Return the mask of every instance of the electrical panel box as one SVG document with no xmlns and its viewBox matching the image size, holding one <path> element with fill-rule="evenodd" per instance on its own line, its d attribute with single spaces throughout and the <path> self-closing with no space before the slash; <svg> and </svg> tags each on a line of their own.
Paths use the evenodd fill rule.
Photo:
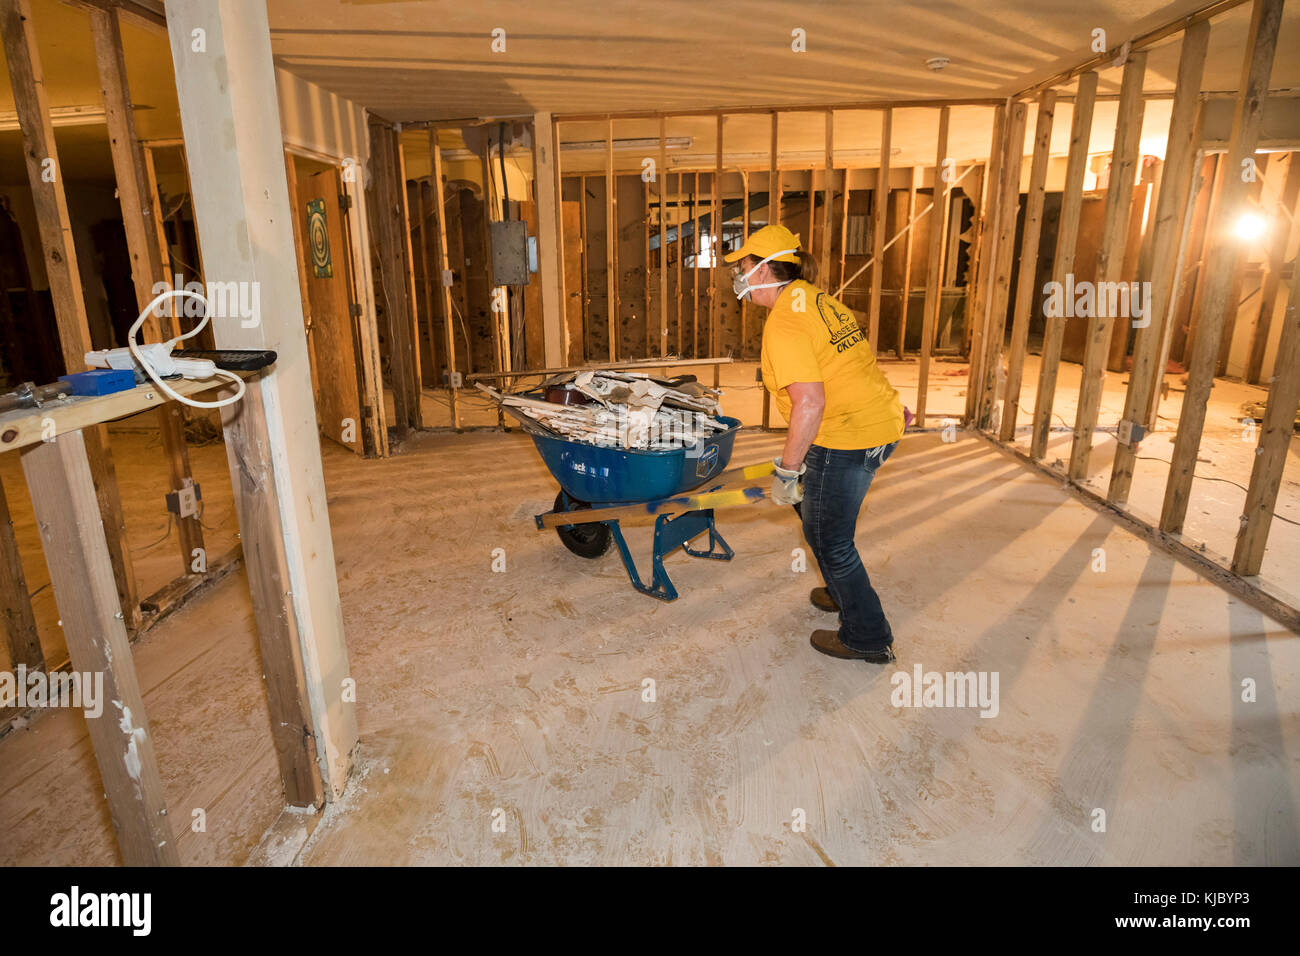
<svg viewBox="0 0 1300 956">
<path fill-rule="evenodd" d="M 493 278 L 497 285 L 511 285 L 520 286 L 529 284 L 529 265 L 527 223 L 522 221 L 491 222 L 491 239 L 493 266 Z"/>
</svg>

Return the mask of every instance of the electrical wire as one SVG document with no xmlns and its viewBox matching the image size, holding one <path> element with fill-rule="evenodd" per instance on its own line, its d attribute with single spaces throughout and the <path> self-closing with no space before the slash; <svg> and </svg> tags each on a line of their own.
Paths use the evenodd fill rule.
<svg viewBox="0 0 1300 956">
<path fill-rule="evenodd" d="M 1193 478 L 1206 481 L 1215 481 L 1230 484 L 1249 494 L 1249 488 L 1233 480 L 1216 476 L 1209 476 L 1198 474 L 1193 469 Z M 1172 461 L 1156 456 L 1135 455 L 1135 459 L 1154 461 L 1171 465 Z M 1273 517 L 1278 520 L 1300 527 L 1300 522 L 1279 514 L 1275 511 Z M 1117 436 L 1108 430 L 1096 429 L 1099 431 L 1118 442 Z M 1062 421 L 1062 424 L 1067 424 L 1060 415 L 1053 413 L 1055 417 Z"/>
<path fill-rule="evenodd" d="M 129 331 L 127 337 L 128 347 L 132 355 L 157 387 L 173 399 L 191 407 L 209 409 L 225 407 L 241 400 L 247 388 L 242 377 L 226 370 L 216 369 L 215 375 L 235 382 L 238 389 L 234 396 L 213 402 L 193 400 L 176 392 L 159 377 L 153 366 L 140 350 L 141 343 L 137 343 L 136 334 L 154 308 L 167 299 L 188 296 L 198 299 L 204 306 L 204 318 L 195 328 L 164 343 L 170 349 L 183 340 L 197 335 L 210 321 L 211 315 L 206 298 L 202 294 L 186 289 L 172 289 L 159 294 L 143 309 Z"/>
</svg>

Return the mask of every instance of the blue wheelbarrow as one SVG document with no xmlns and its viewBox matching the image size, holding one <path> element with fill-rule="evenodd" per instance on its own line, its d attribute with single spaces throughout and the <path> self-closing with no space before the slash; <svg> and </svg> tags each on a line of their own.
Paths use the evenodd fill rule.
<svg viewBox="0 0 1300 956">
<path fill-rule="evenodd" d="M 561 486 L 552 511 L 535 516 L 537 529 L 554 528 L 566 549 L 589 560 L 601 557 L 616 543 L 631 584 L 642 593 L 668 602 L 679 596 L 664 566 L 664 559 L 679 547 L 691 556 L 729 561 L 735 554 L 715 527 L 714 508 L 748 503 L 766 498 L 766 487 L 759 482 L 774 470 L 770 462 L 726 471 L 741 423 L 733 418 L 717 416 L 728 428 L 690 447 L 662 450 L 643 450 L 593 445 L 526 427 L 548 469 Z M 651 579 L 648 585 L 642 581 L 620 528 L 621 518 L 655 516 Z M 696 549 L 689 543 L 708 533 L 708 549 Z M 581 511 L 586 521 L 574 522 L 574 512 Z M 724 488 L 743 483 L 744 487 Z"/>
</svg>

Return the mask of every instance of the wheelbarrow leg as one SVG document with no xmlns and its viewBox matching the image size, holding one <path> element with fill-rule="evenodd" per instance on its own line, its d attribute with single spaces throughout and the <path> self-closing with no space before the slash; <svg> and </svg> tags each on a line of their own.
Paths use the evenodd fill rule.
<svg viewBox="0 0 1300 956">
<path fill-rule="evenodd" d="M 656 523 L 656 548 L 652 561 L 652 581 L 650 586 L 643 584 L 616 518 L 605 523 L 610 527 L 631 584 L 640 592 L 667 602 L 675 600 L 678 595 L 676 590 L 663 567 L 661 556 L 658 550 L 660 525 L 667 520 L 667 516 L 660 516 Z"/>
<path fill-rule="evenodd" d="M 638 591 L 664 601 L 674 601 L 678 595 L 664 564 L 664 559 L 680 547 L 690 555 L 718 560 L 730 560 L 735 554 L 716 529 L 713 510 L 706 509 L 686 512 L 676 517 L 661 514 L 656 520 L 652 561 L 652 575 L 649 587 L 642 582 L 617 520 L 608 521 L 631 583 Z M 700 550 L 689 547 L 689 542 L 706 531 L 709 535 L 709 550 Z"/>
</svg>

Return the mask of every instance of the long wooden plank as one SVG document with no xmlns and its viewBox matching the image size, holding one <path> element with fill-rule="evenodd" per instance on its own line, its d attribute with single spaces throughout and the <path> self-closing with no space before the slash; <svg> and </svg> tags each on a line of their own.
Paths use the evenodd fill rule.
<svg viewBox="0 0 1300 956">
<path fill-rule="evenodd" d="M 154 747 L 119 604 L 83 435 L 74 431 L 52 442 L 40 442 L 23 451 L 22 463 L 73 669 L 85 678 L 95 677 L 102 712 L 85 720 L 124 865 L 132 866 L 179 865 L 179 856 L 168 818 Z"/>
<path fill-rule="evenodd" d="M 265 7 L 210 3 L 205 0 L 171 0 L 168 6 L 168 31 L 181 121 L 188 150 L 197 223 L 209 273 L 231 282 L 259 282 L 261 320 L 254 324 L 230 321 L 215 324 L 217 348 L 274 349 L 279 357 L 276 365 L 250 382 L 242 401 L 223 409 L 228 465 L 236 497 L 249 584 L 260 635 L 276 634 L 274 652 L 303 670 L 307 690 L 293 707 L 272 706 L 273 734 L 281 726 L 300 753 L 300 764 L 318 768 L 325 792 L 340 797 L 352 770 L 357 740 L 356 710 L 349 698 L 349 657 L 345 639 L 318 432 L 308 367 L 282 151 L 282 131 L 277 101 L 269 93 L 276 81 Z M 282 781 L 290 800 L 309 804 L 315 798 L 281 762 Z M 208 54 L 196 57 L 191 51 L 193 29 L 205 31 Z M 264 667 L 272 650 L 263 644 Z M 248 419 L 238 429 L 232 415 Z M 282 555 L 284 575 L 274 571 Z"/>
<path fill-rule="evenodd" d="M 669 261 L 667 244 L 668 218 L 666 200 L 666 193 L 668 182 L 666 134 L 666 117 L 662 115 L 659 118 L 659 163 L 656 179 L 658 198 L 660 235 L 659 250 L 659 294 L 660 300 L 658 333 L 655 351 L 648 353 L 666 356 L 668 349 L 668 313 L 669 309 L 668 276 Z"/>
<path fill-rule="evenodd" d="M 509 372 L 513 367 L 508 338 L 508 312 L 504 305 L 505 290 L 497 287 L 495 280 L 491 246 L 491 224 L 496 218 L 490 164 L 490 143 L 485 142 L 480 159 L 480 164 L 483 187 L 481 243 L 481 254 L 488 283 L 489 306 L 494 352 L 493 370 L 499 372 Z"/>
<path fill-rule="evenodd" d="M 726 485 L 743 481 L 747 483 L 759 482 L 773 473 L 773 465 L 770 461 L 752 465 L 730 469 L 716 476 L 706 484 L 710 490 L 648 503 L 590 508 L 576 512 L 560 513 L 550 512 L 536 517 L 537 528 L 542 529 L 566 526 L 574 523 L 573 517 L 588 517 L 593 519 L 606 520 L 653 516 L 660 514 L 747 504 L 767 498 L 766 484 L 754 484 L 744 489 L 725 489 Z"/>
<path fill-rule="evenodd" d="M 395 163 L 395 178 L 392 185 L 397 200 L 395 225 L 403 275 L 402 290 L 406 305 L 401 314 L 402 328 L 401 343 L 406 356 L 403 386 L 408 396 L 408 420 L 411 428 L 423 429 L 422 380 L 414 272 L 414 258 L 411 240 L 411 218 L 408 197 L 406 167 L 399 127 L 392 132 L 392 146 Z"/>
<path fill-rule="evenodd" d="M 1300 403 L 1300 282 L 1292 281 L 1273 375 L 1232 562 L 1232 571 L 1243 576 L 1254 576 L 1260 573 L 1277 499 L 1294 433 L 1294 423 Z"/>
<path fill-rule="evenodd" d="M 997 237 L 998 190 L 1005 147 L 1007 108 L 1004 103 L 994 109 L 989 163 L 982 173 L 982 190 L 972 198 L 976 204 L 976 242 L 972 245 L 975 256 L 968 273 L 974 282 L 974 288 L 967 288 L 965 326 L 970 362 L 964 419 L 967 425 L 974 425 L 979 396 L 978 383 L 982 381 L 982 371 L 984 347 L 984 328 L 987 311 L 986 307 Z"/>
<path fill-rule="evenodd" d="M 1206 268 L 1206 282 L 1201 319 L 1188 372 L 1188 376 L 1159 525 L 1166 533 L 1180 533 L 1185 519 L 1221 335 L 1228 309 L 1237 305 L 1228 299 L 1239 249 L 1235 243 L 1220 242 L 1212 248 Z M 1227 216 L 1236 216 L 1249 186 L 1240 173 L 1244 161 L 1252 158 L 1257 145 L 1282 12 L 1282 0 L 1255 0 L 1230 138 L 1215 219 L 1207 232 L 1218 237 L 1227 233 Z"/>
<path fill-rule="evenodd" d="M 892 122 L 892 110 L 886 109 L 881 113 L 880 157 L 872 203 L 873 234 L 872 253 L 875 263 L 872 273 L 872 280 L 869 303 L 868 339 L 873 350 L 880 353 L 879 327 L 884 274 L 883 252 L 885 241 L 888 203 Z"/>
<path fill-rule="evenodd" d="M 588 217 L 587 200 L 588 196 L 586 175 L 577 176 L 579 187 L 579 245 L 581 268 L 581 317 L 582 341 L 581 358 L 585 359 L 590 357 L 589 345 L 591 292 L 589 271 L 591 267 L 589 256 Z"/>
<path fill-rule="evenodd" d="M 782 220 L 782 198 L 781 175 L 779 164 L 779 114 L 773 111 L 770 118 L 770 148 L 768 186 L 768 224 L 780 224 Z"/>
<path fill-rule="evenodd" d="M 692 241 L 693 259 L 692 280 L 692 340 L 691 357 L 699 357 L 699 278 L 700 270 L 699 254 L 701 246 L 701 236 L 699 212 L 700 180 L 700 172 L 694 172 L 691 200 L 692 206 Z"/>
<path fill-rule="evenodd" d="M 1131 54 L 1124 68 L 1103 218 L 1102 234 L 1097 259 L 1097 288 L 1104 289 L 1119 281 L 1123 264 L 1139 151 L 1143 111 L 1142 86 L 1145 74 L 1147 53 L 1141 51 Z M 1099 303 L 1089 321 L 1068 473 L 1071 479 L 1080 481 L 1087 477 L 1094 431 L 1099 415 L 1108 351 L 1115 317 Z"/>
<path fill-rule="evenodd" d="M 1200 144 L 1194 138 L 1201 87 L 1210 29 L 1208 21 L 1191 24 L 1183 37 L 1164 163 L 1152 224 L 1150 287 L 1144 326 L 1137 323 L 1133 361 L 1122 420 L 1138 428 L 1126 435 L 1122 428 L 1117 444 L 1107 496 L 1113 502 L 1121 504 L 1128 500 L 1146 409 L 1163 378 L 1164 366 L 1160 359 L 1166 325 L 1171 321 L 1168 308 L 1192 167 Z"/>
<path fill-rule="evenodd" d="M 436 254 L 439 267 L 438 286 L 441 291 L 445 356 L 449 372 L 453 373 L 457 370 L 453 316 L 450 281 L 452 273 L 449 254 L 445 206 L 446 202 L 442 156 L 436 130 L 430 130 L 429 145 L 432 176 L 432 192 L 437 232 L 437 245 Z M 454 379 L 449 375 L 449 402 L 453 427 L 460 429 L 458 391 L 454 386 Z"/>
<path fill-rule="evenodd" d="M 847 257 L 850 189 L 850 169 L 846 166 L 842 172 L 842 187 L 840 233 L 840 250 L 837 282 L 833 287 L 830 283 L 829 273 L 823 280 L 827 289 L 834 288 L 842 288 L 844 284 Z"/>
<path fill-rule="evenodd" d="M 999 433 L 1001 440 L 1014 441 L 1031 315 L 1038 291 L 1035 287 L 1039 254 L 1051 136 L 1054 118 L 1056 93 L 1050 89 L 1041 93 L 1038 100 L 1034 142 L 1021 245 L 1017 289 L 1014 306 L 1005 395 Z"/>
<path fill-rule="evenodd" d="M 1259 383 L 1280 287 L 1290 223 L 1294 216 L 1300 191 L 1300 154 L 1292 150 L 1283 161 L 1276 160 L 1270 161 L 1269 178 L 1276 190 L 1275 197 L 1266 197 L 1265 207 L 1270 213 L 1269 217 L 1271 228 L 1256 324 L 1252 335 L 1246 380 L 1254 385 Z M 1275 172 L 1276 165 L 1282 165 L 1281 174 Z"/>
<path fill-rule="evenodd" d="M 542 304 L 544 365 L 562 365 L 567 359 L 567 328 L 561 284 L 563 260 L 560 248 L 560 196 L 556 187 L 556 166 L 559 160 L 555 142 L 555 129 L 549 112 L 542 111 L 534 114 L 534 142 L 535 172 L 533 184 L 537 200 L 537 236 Z"/>
<path fill-rule="evenodd" d="M 4 629 L 7 645 L 10 671 L 23 664 L 29 671 L 44 670 L 45 662 L 8 504 L 4 487 L 0 482 L 0 627 Z"/>
<path fill-rule="evenodd" d="M 981 429 L 991 428 L 997 397 L 997 382 L 1010 298 L 1010 275 L 1014 251 L 1019 205 L 1019 189 L 1027 116 L 1027 103 L 1017 102 L 1008 107 L 1007 128 L 998 193 L 996 252 L 987 297 L 987 314 L 984 321 L 984 354 L 981 368 L 976 425 Z"/>
<path fill-rule="evenodd" d="M 711 185 L 711 203 L 710 230 L 712 237 L 710 248 L 712 267 L 710 271 L 710 293 L 708 327 L 708 356 L 717 356 L 717 335 L 718 313 L 721 303 L 722 287 L 721 282 L 723 266 L 722 260 L 723 226 L 721 219 L 720 192 L 723 169 L 723 136 L 724 118 L 720 113 L 716 118 L 715 163 Z"/>
<path fill-rule="evenodd" d="M 927 276 L 922 321 L 921 351 L 916 408 L 916 427 L 925 427 L 928 386 L 933 342 L 941 304 L 944 237 L 947 229 L 950 192 L 945 178 L 950 118 L 950 108 L 942 107 L 939 114 L 936 160 L 933 172 L 933 193 L 935 209 L 930 226 L 930 241 L 928 245 Z"/>
<path fill-rule="evenodd" d="M 831 229 L 833 202 L 834 170 L 834 112 L 828 109 L 825 116 L 824 197 L 819 272 L 819 284 L 828 287 L 831 256 Z M 809 196 L 812 205 L 811 182 Z"/>
<path fill-rule="evenodd" d="M 1073 273 L 1082 205 L 1082 187 L 1087 166 L 1089 144 L 1098 80 L 1097 72 L 1087 72 L 1080 77 L 1073 105 L 1072 127 L 1052 271 L 1052 280 L 1063 287 L 1066 275 Z M 1050 429 L 1066 316 L 1062 314 L 1047 318 L 1043 350 L 1036 396 L 1030 454 L 1036 460 L 1045 456 Z"/>
<path fill-rule="evenodd" d="M 606 228 L 605 233 L 607 280 L 607 296 L 606 300 L 608 335 L 608 354 L 610 363 L 617 360 L 618 324 L 619 305 L 618 300 L 617 253 L 618 236 L 616 213 L 617 202 L 613 144 L 614 126 L 612 118 L 607 122 L 606 149 Z"/>
<path fill-rule="evenodd" d="M 57 148 L 38 49 L 32 23 L 30 0 L 0 0 L 0 31 L 23 142 L 23 151 L 65 367 L 69 373 L 85 370 L 84 354 L 93 347 Z M 90 429 L 84 437 L 105 530 L 121 609 L 129 629 L 137 629 L 141 619 L 135 576 L 126 539 L 123 514 L 106 428 Z"/>
<path fill-rule="evenodd" d="M 914 248 L 915 230 L 908 228 L 904 245 L 900 305 L 897 326 L 896 356 L 900 360 L 904 359 L 908 315 L 911 290 L 911 276 Z M 916 215 L 916 200 L 919 176 L 921 171 L 920 166 L 912 166 L 909 172 L 909 184 L 904 221 L 905 227 L 910 227 Z M 936 209 L 937 196 L 936 201 L 931 203 L 930 209 L 931 213 Z M 932 215 L 931 228 L 939 217 Z"/>
<path fill-rule="evenodd" d="M 229 465 L 234 479 L 234 499 L 259 640 L 263 673 L 271 715 L 271 734 L 289 805 L 319 808 L 325 796 L 314 735 L 307 730 L 313 725 L 304 670 L 297 650 L 302 639 L 296 615 L 284 612 L 284 595 L 291 587 L 283 536 L 283 526 L 276 500 L 273 453 L 268 436 L 263 396 L 255 380 L 250 382 L 243 401 L 220 409 Z"/>
<path fill-rule="evenodd" d="M 123 50 L 118 11 L 97 9 L 90 12 L 92 38 L 105 109 L 108 136 L 135 291 L 137 309 L 143 311 L 153 299 L 155 282 L 173 283 L 161 264 L 159 238 L 151 234 L 155 224 L 154 200 L 136 132 Z M 181 490 L 193 481 L 180 411 L 176 402 L 162 407 L 158 415 L 159 430 L 169 474 L 170 491 Z M 200 573 L 207 563 L 201 522 L 197 514 L 176 518 L 182 574 Z M 163 337 L 156 318 L 146 319 L 147 341 L 160 341 Z"/>
</svg>

